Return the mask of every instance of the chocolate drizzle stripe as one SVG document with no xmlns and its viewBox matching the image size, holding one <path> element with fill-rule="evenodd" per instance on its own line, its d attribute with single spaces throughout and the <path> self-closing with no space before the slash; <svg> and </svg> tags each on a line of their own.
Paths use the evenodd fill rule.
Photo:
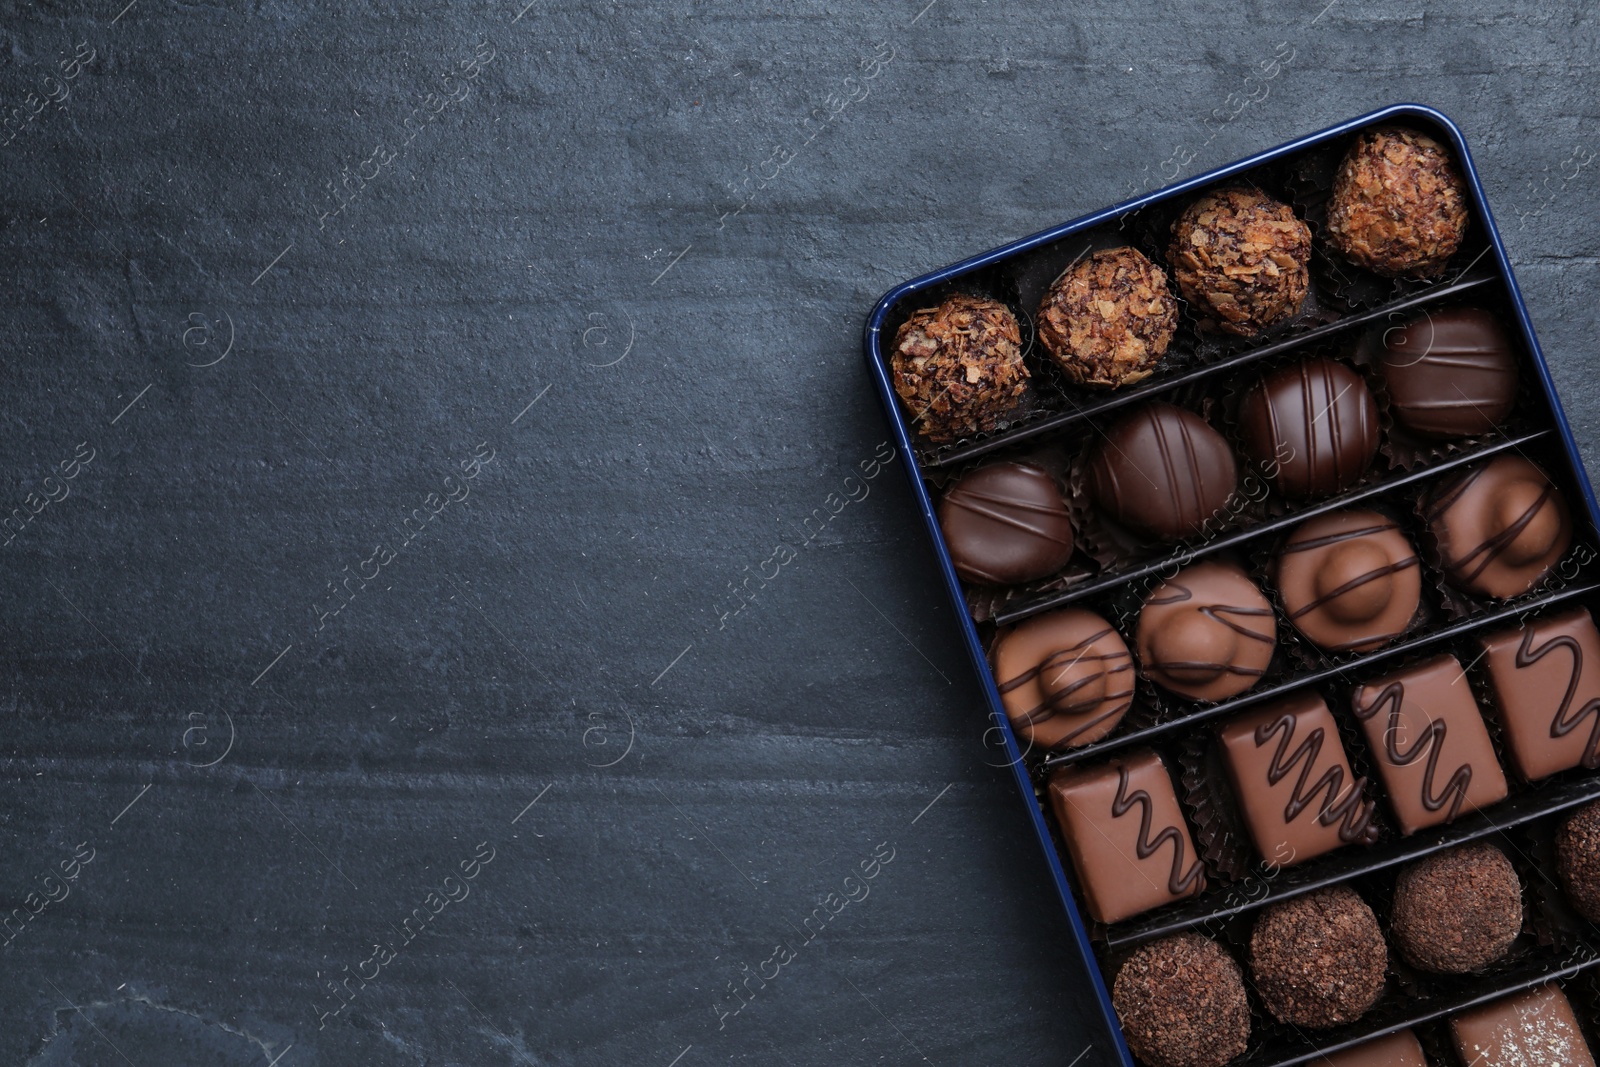
<svg viewBox="0 0 1600 1067">
<path fill-rule="evenodd" d="M 1007 497 L 999 497 L 972 490 L 963 490 L 958 488 L 946 497 L 946 502 L 969 512 L 1012 527 L 1058 544 L 1071 544 L 1070 539 L 1057 536 L 1048 530 L 1028 523 L 1017 517 L 1013 512 L 1026 511 L 1057 518 L 1060 514 L 1060 509 Z"/>
<path fill-rule="evenodd" d="M 1576 730 L 1587 718 L 1594 715 L 1594 722 L 1582 762 L 1584 768 L 1593 769 L 1600 765 L 1600 698 L 1589 700 L 1573 714 L 1571 708 L 1583 671 L 1583 655 L 1581 647 L 1575 638 L 1566 634 L 1560 634 L 1534 648 L 1535 631 L 1530 629 L 1525 634 L 1515 657 L 1515 666 L 1520 669 L 1530 666 L 1557 649 L 1563 649 L 1571 653 L 1572 665 L 1566 688 L 1560 705 L 1552 721 L 1550 731 L 1552 739 L 1562 738 Z"/>
<path fill-rule="evenodd" d="M 1118 790 L 1111 807 L 1113 819 L 1121 819 L 1136 805 L 1140 807 L 1140 827 L 1135 846 L 1136 857 L 1141 861 L 1151 858 L 1164 844 L 1171 842 L 1172 856 L 1167 885 L 1168 893 L 1177 898 L 1202 887 L 1204 883 L 1203 865 L 1198 857 L 1184 870 L 1186 847 L 1183 834 L 1178 827 L 1168 825 L 1152 838 L 1151 834 L 1154 811 L 1153 801 L 1148 792 L 1142 789 L 1129 793 L 1130 775 L 1126 767 L 1120 767 Z"/>
<path fill-rule="evenodd" d="M 1398 529 L 1397 525 L 1391 521 L 1378 525 L 1365 527 L 1344 531 L 1318 538 L 1292 542 L 1283 549 L 1284 554 L 1294 553 L 1312 550 L 1356 538 Z"/>
<path fill-rule="evenodd" d="M 1204 615 L 1244 637 L 1269 644 L 1275 643 L 1275 635 L 1262 633 L 1244 626 L 1230 619 L 1222 618 L 1224 614 L 1252 617 L 1269 617 L 1273 614 L 1271 608 L 1252 608 L 1241 606 L 1219 605 L 1211 605 L 1199 609 L 1200 614 Z"/>
<path fill-rule="evenodd" d="M 1388 683 L 1367 705 L 1362 703 L 1359 689 L 1353 699 L 1355 716 L 1363 722 L 1372 719 L 1387 705 L 1387 723 L 1384 733 L 1384 752 L 1393 766 L 1406 767 L 1426 755 L 1420 798 L 1426 811 L 1436 812 L 1451 803 L 1445 822 L 1454 822 L 1466 797 L 1473 775 L 1471 763 L 1460 764 L 1445 783 L 1443 789 L 1435 796 L 1434 785 L 1448 729 L 1444 720 L 1434 719 L 1409 750 L 1403 751 L 1398 747 L 1405 687 L 1399 680 Z"/>
<path fill-rule="evenodd" d="M 1419 564 L 1419 558 L 1414 555 L 1407 558 L 1367 572 L 1342 584 L 1333 590 L 1309 602 L 1291 614 L 1290 619 L 1297 619 L 1348 592 L 1372 581 L 1395 574 Z M 1363 644 L 1371 641 L 1372 637 L 1364 637 L 1356 643 Z"/>
<path fill-rule="evenodd" d="M 1553 485 L 1546 484 L 1537 500 L 1528 507 L 1516 521 L 1494 536 L 1485 541 L 1457 561 L 1446 561 L 1449 568 L 1462 570 L 1463 580 L 1469 582 L 1476 579 L 1516 538 L 1533 520 L 1553 495 L 1555 490 Z M 1481 554 L 1482 560 L 1470 570 L 1464 569 Z"/>
<path fill-rule="evenodd" d="M 1341 801 L 1345 775 L 1343 767 L 1331 766 L 1313 783 L 1308 782 L 1324 744 L 1325 734 L 1323 727 L 1313 728 L 1291 755 L 1289 747 L 1299 723 L 1294 712 L 1286 712 L 1271 722 L 1257 726 L 1254 736 L 1257 747 L 1264 747 L 1274 734 L 1281 734 L 1268 769 L 1268 783 L 1275 786 L 1299 765 L 1300 770 L 1284 812 L 1285 823 L 1293 822 L 1319 797 L 1325 797 L 1316 819 L 1322 826 L 1330 827 L 1339 821 L 1338 835 L 1343 842 L 1371 841 L 1375 836 L 1371 826 L 1376 804 L 1362 800 L 1365 778 L 1355 778 Z"/>
<path fill-rule="evenodd" d="M 1465 494 L 1470 487 L 1487 470 L 1487 465 L 1476 468 L 1462 477 L 1439 498 L 1435 502 L 1425 515 L 1430 524 Z"/>
</svg>

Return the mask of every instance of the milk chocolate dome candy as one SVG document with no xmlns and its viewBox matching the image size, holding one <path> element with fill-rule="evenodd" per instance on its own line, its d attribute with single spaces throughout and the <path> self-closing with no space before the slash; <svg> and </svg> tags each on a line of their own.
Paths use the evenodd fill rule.
<svg viewBox="0 0 1600 1067">
<path fill-rule="evenodd" d="M 1560 493 L 1541 469 L 1520 455 L 1502 455 L 1446 482 L 1430 494 L 1424 510 L 1437 544 L 1447 579 L 1461 590 L 1489 597 L 1509 599 L 1534 587 L 1562 557 L 1572 541 L 1571 519 Z"/>
<path fill-rule="evenodd" d="M 1015 409 L 1031 378 L 1022 358 L 1020 326 L 1010 308 L 996 300 L 957 293 L 937 305 L 915 311 L 897 331 L 890 358 L 894 389 L 909 410 L 913 424 L 932 441 L 942 443 L 994 429 Z"/>
<path fill-rule="evenodd" d="M 1234 494 L 1238 477 L 1237 462 L 1230 444 L 1198 414 L 1163 402 L 1149 402 L 1123 417 L 1109 428 L 1088 466 L 1087 478 L 1097 506 L 1113 519 L 1135 531 L 1165 542 L 1201 534 Z"/>
<path fill-rule="evenodd" d="M 1379 444 L 1377 407 L 1363 377 L 1344 364 L 1327 358 L 1316 358 L 1269 372 L 1248 391 L 1240 408 L 1239 431 L 1246 452 L 1269 476 L 1275 487 L 1286 496 L 1305 499 L 1326 496 L 1354 487 L 1372 464 Z"/>
<path fill-rule="evenodd" d="M 1440 273 L 1463 239 L 1469 221 L 1465 185 L 1449 152 L 1433 138 L 1409 129 L 1389 127 L 1359 133 L 1345 156 L 1336 175 L 1327 210 L 1327 231 L 1334 249 L 1356 265 L 1389 277 L 1428 277 Z"/>
<path fill-rule="evenodd" d="M 1399 424 L 1417 436 L 1440 440 L 1489 433 L 1498 428 L 1515 407 L 1518 380 L 1517 353 L 1509 334 L 1494 315 L 1477 308 L 1448 308 L 1429 311 L 1384 335 L 1379 370 L 1388 389 L 1390 412 Z"/>
<path fill-rule="evenodd" d="M 1048 472 L 1028 464 L 1008 462 L 988 465 L 964 476 L 947 492 L 938 508 L 939 522 L 957 572 L 965 581 L 988 585 L 1018 584 L 1053 574 L 1067 564 L 1074 547 L 1073 531 L 1061 490 Z"/>
<path fill-rule="evenodd" d="M 1214 942 L 1197 934 L 1185 932 L 1140 946 L 1124 963 L 1113 982 L 1112 1000 L 1130 1050 L 1146 1067 L 1220 1067 L 1244 1053 L 1250 1037 L 1250 1009 L 1241 971 L 1236 961 Z"/>
<path fill-rule="evenodd" d="M 1349 887 L 1338 885 L 1294 898 L 1266 909 L 1258 918 L 1250 939 L 1249 966 L 1255 987 L 1265 1008 L 1279 1021 L 1307 1029 L 1323 1029 L 1357 1020 L 1373 1006 L 1382 990 L 1388 961 L 1386 946 L 1372 909 Z"/>
<path fill-rule="evenodd" d="M 1129 246 L 1099 251 L 1073 264 L 1052 284 L 1041 301 L 1037 316 L 1039 339 L 1069 380 L 1079 384 L 1106 387 L 1126 385 L 1148 378 L 1173 339 L 1178 317 L 1178 304 L 1168 288 L 1166 274 L 1141 253 Z"/>
<path fill-rule="evenodd" d="M 1393 520 L 1373 511 L 1351 510 L 1319 516 L 1298 527 L 1275 562 L 1274 578 L 1290 621 L 1307 640 L 1330 652 L 1367 652 L 1392 642 L 1404 632 L 1418 609 L 1421 591 L 1420 563 L 1415 550 Z"/>
<path fill-rule="evenodd" d="M 1201 322 L 1224 332 L 1249 337 L 1298 313 L 1309 290 L 1310 231 L 1288 206 L 1254 189 L 1231 188 L 1209 193 L 1191 204 L 1174 224 L 1168 257 L 1180 292 Z"/>
<path fill-rule="evenodd" d="M 1167 690 L 1196 700 L 1220 701 L 1244 692 L 1262 678 L 1275 650 L 1276 626 L 1271 605 L 1243 570 L 1229 563 L 1205 562 L 1185 568 L 1149 594 L 1138 619 L 1137 642 L 1140 665 L 1147 676 Z"/>
<path fill-rule="evenodd" d="M 1080 746 L 1102 738 L 1112 731 L 1131 707 L 1134 688 L 1133 664 L 1127 646 L 1111 625 L 1093 612 L 1070 608 L 1035 617 L 999 635 L 994 652 L 994 673 L 1006 714 L 1019 735 L 1032 747 L 1063 748 Z"/>
<path fill-rule="evenodd" d="M 1402 956 L 1415 967 L 1436 973 L 1463 974 L 1479 970 L 1505 955 L 1522 929 L 1521 882 L 1507 857 L 1495 846 L 1476 842 L 1427 857 L 1405 868 L 1397 878 L 1389 929 Z"/>
</svg>

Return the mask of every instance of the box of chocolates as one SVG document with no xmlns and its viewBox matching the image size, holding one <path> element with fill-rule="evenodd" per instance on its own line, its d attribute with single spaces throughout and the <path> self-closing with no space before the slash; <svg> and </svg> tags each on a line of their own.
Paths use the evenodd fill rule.
<svg viewBox="0 0 1600 1067">
<path fill-rule="evenodd" d="M 1401 104 L 909 281 L 885 295 L 868 322 L 865 349 L 1000 736 L 1123 1062 L 1144 1067 L 1593 1064 L 1600 1047 L 1600 525 L 1600 515 L 1460 131 L 1436 110 Z"/>
</svg>

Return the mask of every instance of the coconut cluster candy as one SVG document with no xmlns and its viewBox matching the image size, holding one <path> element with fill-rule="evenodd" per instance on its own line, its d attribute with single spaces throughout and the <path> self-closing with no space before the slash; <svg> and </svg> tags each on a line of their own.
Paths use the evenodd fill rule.
<svg viewBox="0 0 1600 1067">
<path fill-rule="evenodd" d="M 1174 337 L 1179 311 L 1163 271 L 1135 248 L 1122 247 L 1099 251 L 1069 266 L 1053 283 L 1041 301 L 1037 316 L 1040 341 L 1069 380 L 1080 385 L 1111 387 L 1129 385 L 1149 377 Z"/>
<path fill-rule="evenodd" d="M 1388 127 L 1359 133 L 1340 165 L 1328 205 L 1328 237 L 1337 251 L 1356 265 L 1389 277 L 1429 277 L 1439 274 L 1460 245 L 1469 223 L 1465 185 L 1449 152 L 1433 138 L 1410 129 Z"/>
<path fill-rule="evenodd" d="M 957 293 L 935 306 L 916 310 L 897 331 L 891 357 L 893 385 L 921 432 L 934 442 L 948 442 L 996 428 L 1014 410 L 1026 390 L 1031 376 L 1022 359 L 1021 332 L 1015 316 L 1005 304 L 989 298 Z"/>
<path fill-rule="evenodd" d="M 1309 290 L 1309 263 L 1312 247 L 1310 229 L 1288 206 L 1252 188 L 1228 188 L 1208 194 L 1192 203 L 1174 224 L 1168 258 L 1181 294 L 1202 323 L 1221 331 L 1249 338 L 1299 313 Z"/>
</svg>

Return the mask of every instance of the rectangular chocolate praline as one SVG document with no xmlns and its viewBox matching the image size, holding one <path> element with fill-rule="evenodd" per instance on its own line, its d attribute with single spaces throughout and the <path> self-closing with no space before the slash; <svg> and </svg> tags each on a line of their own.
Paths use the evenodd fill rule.
<svg viewBox="0 0 1600 1067">
<path fill-rule="evenodd" d="M 1494 804 L 1507 797 L 1507 783 L 1465 673 L 1454 656 L 1444 655 L 1378 679 L 1356 690 L 1352 703 L 1394 814 L 1404 834 L 1451 821 L 1460 816 Z"/>
<path fill-rule="evenodd" d="M 1450 1029 L 1462 1063 L 1482 1067 L 1534 1067 L 1547 1064 L 1563 1067 L 1596 1067 L 1595 1061 L 1577 1022 L 1568 999 L 1558 986 L 1551 984 L 1459 1014 L 1450 1020 Z"/>
<path fill-rule="evenodd" d="M 1117 922 L 1169 902 L 1198 894 L 1205 886 L 1204 873 L 1166 767 L 1156 752 L 1145 751 L 1090 768 L 1065 767 L 1050 779 L 1049 796 L 1090 916 L 1103 923 Z"/>
<path fill-rule="evenodd" d="M 1274 866 L 1288 866 L 1321 855 L 1348 843 L 1370 843 L 1375 837 L 1372 825 L 1373 803 L 1364 797 L 1365 779 L 1355 779 L 1333 718 L 1321 696 L 1309 694 L 1290 698 L 1228 722 L 1219 732 L 1224 759 L 1242 813 L 1261 859 Z"/>
<path fill-rule="evenodd" d="M 1344 1051 L 1325 1056 L 1319 1063 L 1331 1067 L 1430 1067 L 1416 1035 L 1408 1029 L 1373 1040 Z"/>
<path fill-rule="evenodd" d="M 1497 633 L 1482 640 L 1495 707 L 1513 765 L 1523 779 L 1536 780 L 1580 765 L 1592 769 L 1600 765 L 1600 635 L 1589 612 L 1581 608 L 1535 621 L 1518 629 Z"/>
</svg>

